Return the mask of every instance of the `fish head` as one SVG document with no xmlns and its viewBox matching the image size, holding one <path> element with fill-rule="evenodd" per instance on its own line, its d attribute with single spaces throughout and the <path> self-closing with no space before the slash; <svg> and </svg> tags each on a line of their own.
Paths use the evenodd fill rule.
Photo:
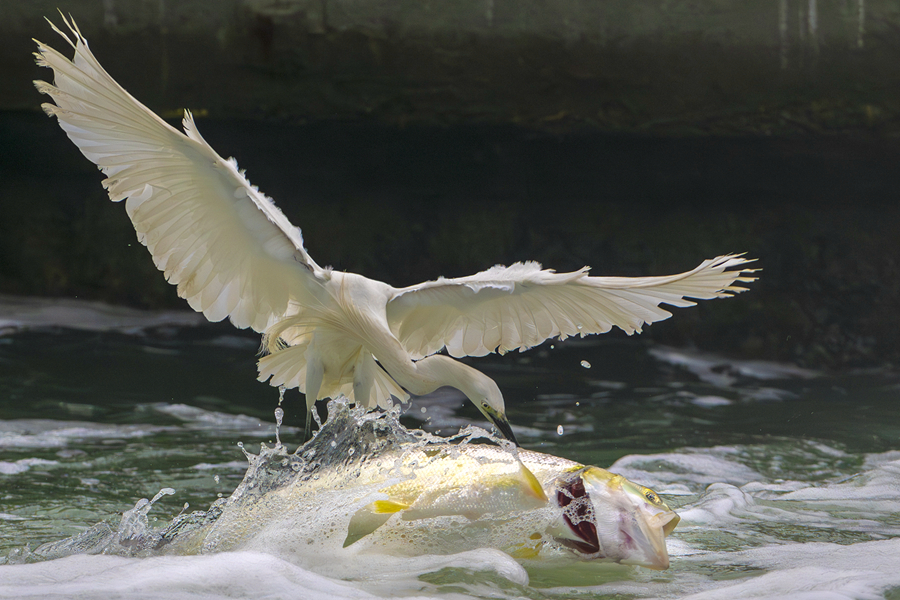
<svg viewBox="0 0 900 600">
<path fill-rule="evenodd" d="M 674 529 L 680 519 L 660 498 L 653 490 L 630 481 L 623 477 L 595 467 L 587 467 L 578 471 L 561 483 L 556 499 L 563 511 L 562 517 L 569 534 L 559 541 L 588 558 L 603 558 L 626 564 L 660 570 L 668 568 L 669 560 L 665 539 Z"/>
</svg>

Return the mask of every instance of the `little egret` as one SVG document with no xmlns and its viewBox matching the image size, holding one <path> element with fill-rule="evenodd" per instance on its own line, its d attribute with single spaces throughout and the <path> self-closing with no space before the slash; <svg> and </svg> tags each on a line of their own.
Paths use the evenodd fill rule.
<svg viewBox="0 0 900 600">
<path fill-rule="evenodd" d="M 73 61 L 38 41 L 37 63 L 54 71 L 54 85 L 36 80 L 37 89 L 56 103 L 43 105 L 77 146 L 106 176 L 102 183 L 114 203 L 123 200 L 140 242 L 148 248 L 156 265 L 193 309 L 215 322 L 228 317 L 235 326 L 263 333 L 267 354 L 258 361 L 259 379 L 272 385 L 301 389 L 311 413 L 316 400 L 341 395 L 369 408 L 390 406 L 392 397 L 407 402 L 410 392 L 421 396 L 446 385 L 460 390 L 508 438 L 515 442 L 500 389 L 492 379 L 453 358 L 528 349 L 548 339 L 607 332 L 615 325 L 631 335 L 644 325 L 672 316 L 658 305 L 692 306 L 690 299 L 725 297 L 746 290 L 735 283 L 755 280 L 741 255 L 727 255 L 707 260 L 691 271 L 667 277 L 588 277 L 588 266 L 572 273 L 557 273 L 533 262 L 494 267 L 469 277 L 436 280 L 400 289 L 362 276 L 320 267 L 305 250 L 301 233 L 268 198 L 248 182 L 233 159 L 224 160 L 201 137 L 191 114 L 185 110 L 182 134 L 132 97 L 100 66 L 74 22 L 63 17 L 75 40 L 50 24 L 75 49 Z"/>
</svg>

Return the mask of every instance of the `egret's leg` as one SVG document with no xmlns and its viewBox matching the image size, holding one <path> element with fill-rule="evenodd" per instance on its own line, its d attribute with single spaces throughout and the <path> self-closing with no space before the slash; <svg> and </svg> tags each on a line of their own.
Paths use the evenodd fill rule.
<svg viewBox="0 0 900 600">
<path fill-rule="evenodd" d="M 357 405 L 361 405 L 371 409 L 376 407 L 376 401 L 370 401 L 371 391 L 374 381 L 374 377 L 373 368 L 378 368 L 374 362 L 374 358 L 364 350 L 362 350 L 355 366 L 354 371 L 353 387 L 354 401 Z"/>
<path fill-rule="evenodd" d="M 306 425 L 304 438 L 304 442 L 311 438 L 311 427 L 312 411 L 315 410 L 315 405 L 322 383 L 324 375 L 324 366 L 321 360 L 312 352 L 307 350 L 307 361 L 305 391 L 307 411 Z"/>
</svg>

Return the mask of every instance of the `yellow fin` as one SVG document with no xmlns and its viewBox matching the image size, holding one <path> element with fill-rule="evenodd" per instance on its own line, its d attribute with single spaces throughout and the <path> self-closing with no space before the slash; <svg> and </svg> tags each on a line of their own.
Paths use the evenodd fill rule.
<svg viewBox="0 0 900 600">
<path fill-rule="evenodd" d="M 352 544 L 373 532 L 390 519 L 392 515 L 386 513 L 378 514 L 374 511 L 374 507 L 370 504 L 362 508 L 356 512 L 349 522 L 347 536 L 344 541 L 343 548 Z"/>
<path fill-rule="evenodd" d="M 536 547 L 528 546 L 521 546 L 508 553 L 514 558 L 521 559 L 538 559 L 540 552 L 540 546 Z"/>
<path fill-rule="evenodd" d="M 409 505 L 391 500 L 375 500 L 371 506 L 371 512 L 378 514 L 392 514 L 409 508 Z"/>
<path fill-rule="evenodd" d="M 519 466 L 520 476 L 522 480 L 523 486 L 527 494 L 542 502 L 547 502 L 548 500 L 546 495 L 540 483 L 532 472 L 519 460 Z"/>
</svg>

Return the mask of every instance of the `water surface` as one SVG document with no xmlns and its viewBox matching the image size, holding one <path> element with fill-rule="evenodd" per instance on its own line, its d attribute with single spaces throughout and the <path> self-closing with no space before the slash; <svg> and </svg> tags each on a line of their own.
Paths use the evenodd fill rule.
<svg viewBox="0 0 900 600">
<path fill-rule="evenodd" d="M 511 422 L 525 447 L 608 468 L 658 490 L 683 519 L 668 542 L 673 566 L 665 572 L 587 562 L 519 563 L 489 548 L 443 557 L 408 559 L 376 557 L 359 564 L 324 564 L 278 547 L 191 557 L 74 556 L 50 562 L 0 566 L 0 597 L 178 597 L 201 598 L 336 597 L 359 598 L 397 596 L 507 598 L 793 597 L 888 598 L 900 590 L 900 421 L 896 415 L 900 376 L 888 370 L 821 373 L 781 363 L 744 362 L 613 335 L 544 345 L 527 353 L 472 360 L 504 389 Z M 160 498 L 149 511 L 150 525 L 163 525 L 185 508 L 204 509 L 236 488 L 248 465 L 236 442 L 255 452 L 260 442 L 272 444 L 278 391 L 254 381 L 258 338 L 223 325 L 185 326 L 178 316 L 144 315 L 146 328 L 111 309 L 91 306 L 93 328 L 35 327 L 9 313 L 0 350 L 0 553 L 15 563 L 39 545 L 75 534 L 103 520 L 118 524 L 122 513 L 166 487 L 176 492 Z M 447 435 L 468 422 L 479 423 L 478 414 L 456 390 L 446 389 L 412 402 L 403 422 Z M 291 450 L 298 444 L 303 419 L 301 397 L 288 391 L 281 438 Z"/>
</svg>

